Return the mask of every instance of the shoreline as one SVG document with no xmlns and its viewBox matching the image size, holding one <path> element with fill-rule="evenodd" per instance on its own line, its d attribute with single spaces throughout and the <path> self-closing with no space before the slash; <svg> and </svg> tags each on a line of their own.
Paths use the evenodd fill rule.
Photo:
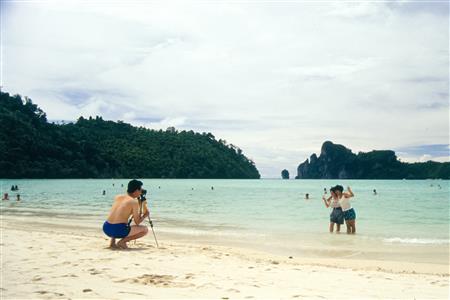
<svg viewBox="0 0 450 300">
<path fill-rule="evenodd" d="M 420 264 L 407 264 L 362 260 L 331 260 L 281 256 L 243 248 L 169 239 L 165 235 L 158 236 L 159 248 L 155 246 L 153 236 L 149 235 L 135 244 L 130 243 L 130 250 L 111 250 L 107 248 L 108 239 L 95 230 L 82 227 L 66 226 L 58 227 L 36 222 L 31 233 L 28 225 L 17 219 L 15 224 L 11 218 L 3 218 L 1 226 L 2 240 L 2 299 L 25 298 L 99 298 L 106 299 L 151 298 L 200 298 L 229 299 L 234 298 L 247 299 L 272 298 L 283 299 L 304 297 L 309 298 L 418 298 L 443 299 L 448 298 L 449 274 L 438 270 L 440 265 Z M 350 288 L 340 297 L 335 293 L 344 286 Z"/>
<path fill-rule="evenodd" d="M 384 243 L 380 244 L 378 239 L 365 239 L 361 240 L 359 236 L 348 235 L 344 233 L 338 235 L 329 233 L 301 235 L 295 237 L 295 242 L 289 240 L 289 235 L 275 240 L 270 236 L 254 236 L 250 234 L 242 236 L 226 236 L 215 233 L 195 235 L 177 232 L 178 227 L 164 227 L 156 224 L 155 231 L 158 241 L 166 241 L 196 246 L 201 245 L 207 245 L 231 248 L 280 257 L 280 258 L 293 257 L 303 263 L 316 265 L 317 262 L 328 267 L 349 268 L 353 269 L 366 268 L 373 270 L 384 270 L 396 273 L 413 273 L 445 275 L 449 276 L 449 245 L 409 244 Z M 1 214 L 2 228 L 28 231 L 30 227 L 35 231 L 43 232 L 56 231 L 62 233 L 77 234 L 81 232 L 93 238 L 106 238 L 101 229 L 102 221 L 93 218 L 79 219 L 72 219 L 66 222 L 61 218 L 57 218 L 14 216 Z M 144 239 L 149 243 L 155 243 L 153 235 L 149 226 L 149 233 Z"/>
</svg>

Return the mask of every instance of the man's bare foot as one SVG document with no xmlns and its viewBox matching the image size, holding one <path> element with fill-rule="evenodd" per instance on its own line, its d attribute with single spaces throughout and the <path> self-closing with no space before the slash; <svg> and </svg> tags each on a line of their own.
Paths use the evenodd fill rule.
<svg viewBox="0 0 450 300">
<path fill-rule="evenodd" d="M 119 241 L 117 244 L 117 247 L 121 249 L 128 249 L 126 242 Z"/>
<path fill-rule="evenodd" d="M 115 243 L 115 238 L 112 238 L 110 242 L 110 244 L 109 248 L 113 249 L 117 248 L 116 241 Z"/>
</svg>

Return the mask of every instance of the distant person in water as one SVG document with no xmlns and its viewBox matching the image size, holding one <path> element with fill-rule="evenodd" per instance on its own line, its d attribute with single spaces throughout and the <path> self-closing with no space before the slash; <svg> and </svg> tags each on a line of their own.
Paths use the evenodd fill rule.
<svg viewBox="0 0 450 300">
<path fill-rule="evenodd" d="M 103 190 L 102 195 L 106 195 L 106 192 L 107 191 Z"/>
<path fill-rule="evenodd" d="M 15 191 L 18 191 L 19 189 L 17 185 L 15 185 Z"/>
<path fill-rule="evenodd" d="M 104 233 L 111 238 L 110 247 L 113 248 L 118 247 L 124 249 L 128 248 L 127 246 L 127 242 L 140 238 L 146 235 L 148 231 L 147 226 L 139 225 L 149 214 L 148 210 L 144 214 L 140 215 L 140 207 L 138 197 L 141 195 L 143 182 L 133 179 L 128 184 L 127 193 L 123 195 L 117 195 L 114 200 L 111 210 L 107 219 L 104 223 L 103 228 Z M 132 225 L 127 221 L 131 215 L 136 225 Z M 116 238 L 122 239 L 116 244 Z"/>
<path fill-rule="evenodd" d="M 334 188 L 336 188 L 336 193 L 338 197 L 340 205 L 341 206 L 346 224 L 347 230 L 347 234 L 355 234 L 356 232 L 356 213 L 354 209 L 352 207 L 350 203 L 350 198 L 355 196 L 354 195 L 350 187 L 347 187 L 347 192 L 342 191 L 344 190 L 342 186 L 338 185 Z"/>
<path fill-rule="evenodd" d="M 9 196 L 8 193 L 4 193 L 2 200 L 9 200 Z"/>
<path fill-rule="evenodd" d="M 309 193 L 306 193 L 305 196 L 305 200 L 309 200 Z"/>
<path fill-rule="evenodd" d="M 21 199 L 20 198 L 20 194 L 17 194 L 17 198 L 16 201 L 20 201 Z"/>
<path fill-rule="evenodd" d="M 13 184 L 11 187 L 11 191 L 15 191 L 15 186 Z"/>
<path fill-rule="evenodd" d="M 373 189 L 373 195 L 377 195 L 377 193 L 376 189 Z"/>
<path fill-rule="evenodd" d="M 327 199 L 324 194 L 322 198 L 324 202 L 324 203 L 327 208 L 330 207 L 332 208 L 332 212 L 330 213 L 330 217 L 329 232 L 333 234 L 334 228 L 335 223 L 336 225 L 336 233 L 340 233 L 340 226 L 345 223 L 344 222 L 344 215 L 337 196 L 335 187 L 331 187 L 333 188 L 330 188 L 330 195 Z"/>
<path fill-rule="evenodd" d="M 328 189 L 324 188 L 324 194 L 327 194 L 327 190 Z"/>
</svg>

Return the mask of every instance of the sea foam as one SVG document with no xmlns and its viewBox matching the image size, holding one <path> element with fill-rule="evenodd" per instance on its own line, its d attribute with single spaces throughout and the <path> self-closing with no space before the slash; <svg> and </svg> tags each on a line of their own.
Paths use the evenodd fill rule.
<svg viewBox="0 0 450 300">
<path fill-rule="evenodd" d="M 395 237 L 393 238 L 387 238 L 383 240 L 384 242 L 391 243 L 395 243 L 414 244 L 434 244 L 439 245 L 450 244 L 450 240 L 446 239 L 433 239 L 413 238 L 403 238 Z"/>
</svg>

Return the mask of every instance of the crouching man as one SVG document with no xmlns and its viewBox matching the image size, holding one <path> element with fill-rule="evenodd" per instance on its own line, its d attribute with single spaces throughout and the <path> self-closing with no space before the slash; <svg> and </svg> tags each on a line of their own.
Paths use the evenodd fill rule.
<svg viewBox="0 0 450 300">
<path fill-rule="evenodd" d="M 118 248 L 127 249 L 127 242 L 140 238 L 146 235 L 148 231 L 147 225 L 139 225 L 149 214 L 148 210 L 142 215 L 140 215 L 140 208 L 138 198 L 141 194 L 143 182 L 136 180 L 132 180 L 128 183 L 127 194 L 116 196 L 107 220 L 103 223 L 103 230 L 105 234 L 111 238 L 110 247 L 113 248 L 119 247 Z M 129 225 L 128 220 L 132 216 L 136 225 Z M 122 239 L 116 244 L 116 238 Z"/>
</svg>

